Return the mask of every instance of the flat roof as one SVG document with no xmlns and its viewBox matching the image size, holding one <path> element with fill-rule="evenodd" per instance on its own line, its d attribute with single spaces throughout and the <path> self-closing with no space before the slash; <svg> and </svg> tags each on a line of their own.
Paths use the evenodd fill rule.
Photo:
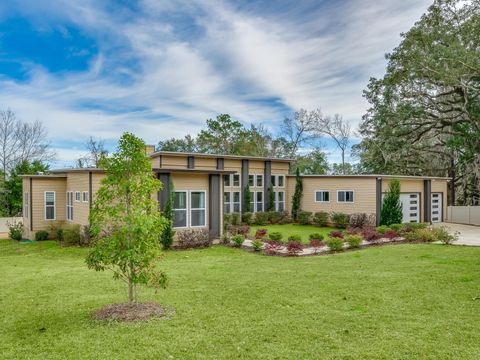
<svg viewBox="0 0 480 360">
<path fill-rule="evenodd" d="M 54 169 L 47 171 L 50 173 L 58 173 L 77 172 L 104 172 L 104 169 L 100 168 L 64 168 L 62 169 Z"/>
<path fill-rule="evenodd" d="M 226 170 L 206 169 L 197 169 L 179 168 L 181 169 L 175 168 L 155 168 L 151 171 L 158 173 L 188 173 L 209 174 L 232 174 L 237 172 L 235 171 Z"/>
<path fill-rule="evenodd" d="M 155 157 L 163 155 L 180 156 L 184 156 L 207 157 L 221 158 L 240 159 L 264 160 L 266 160 L 285 162 L 292 162 L 296 159 L 283 158 L 279 158 L 265 157 L 257 156 L 237 155 L 215 154 L 204 153 L 186 152 L 161 151 L 160 151 L 155 152 L 150 154 L 149 157 Z"/>
<path fill-rule="evenodd" d="M 306 178 L 343 178 L 341 177 L 348 178 L 386 178 L 388 179 L 395 178 L 407 180 L 429 179 L 436 180 L 451 180 L 451 178 L 449 177 L 424 176 L 396 175 L 374 174 L 370 174 L 348 175 L 317 175 L 313 174 L 311 175 L 307 174 L 305 175 L 301 175 L 301 177 Z M 297 175 L 292 174 L 288 174 L 287 177 L 294 177 Z"/>
<path fill-rule="evenodd" d="M 54 174 L 56 175 L 48 174 L 40 174 L 36 175 L 20 175 L 20 177 L 25 178 L 65 178 L 68 176 L 65 174 Z"/>
</svg>

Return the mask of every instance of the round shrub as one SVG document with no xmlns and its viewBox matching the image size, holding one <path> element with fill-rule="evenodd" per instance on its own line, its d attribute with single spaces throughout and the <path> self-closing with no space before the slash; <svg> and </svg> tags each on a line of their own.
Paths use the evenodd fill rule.
<svg viewBox="0 0 480 360">
<path fill-rule="evenodd" d="M 359 248 L 362 243 L 363 239 L 362 236 L 358 235 L 347 235 L 346 237 L 345 235 L 345 240 L 348 244 L 350 248 Z"/>
<path fill-rule="evenodd" d="M 38 241 L 42 241 L 47 240 L 49 235 L 48 231 L 42 230 L 35 232 L 35 240 Z"/>
<path fill-rule="evenodd" d="M 334 231 L 330 232 L 328 236 L 331 238 L 342 238 L 343 240 L 344 235 L 342 231 Z"/>
<path fill-rule="evenodd" d="M 263 246 L 263 242 L 261 240 L 257 239 L 256 239 L 252 241 L 252 246 L 254 251 L 256 251 L 256 252 L 261 250 Z"/>
<path fill-rule="evenodd" d="M 245 240 L 245 236 L 241 234 L 237 234 L 232 237 L 231 240 L 232 241 L 234 246 L 237 247 L 241 247 L 243 244 Z"/>
<path fill-rule="evenodd" d="M 391 228 L 385 225 L 381 225 L 381 226 L 376 227 L 376 231 L 381 234 L 383 234 L 387 231 L 392 230 Z"/>
<path fill-rule="evenodd" d="M 301 236 L 297 234 L 293 234 L 288 237 L 288 241 L 296 241 L 301 242 Z"/>
<path fill-rule="evenodd" d="M 322 234 L 318 233 L 313 233 L 309 235 L 309 240 L 315 240 L 313 239 L 321 241 L 325 238 L 324 237 Z"/>
<path fill-rule="evenodd" d="M 255 238 L 258 239 L 262 239 L 266 236 L 267 232 L 267 229 L 258 229 L 255 234 Z"/>
<path fill-rule="evenodd" d="M 327 226 L 329 219 L 329 215 L 328 213 L 324 211 L 322 211 L 314 213 L 312 221 L 315 225 L 322 227 L 323 227 Z"/>
<path fill-rule="evenodd" d="M 21 222 L 16 222 L 12 223 L 7 223 L 9 231 L 9 238 L 13 240 L 18 241 L 22 240 L 23 228 L 23 223 Z"/>
<path fill-rule="evenodd" d="M 309 225 L 312 214 L 312 212 L 302 211 L 301 210 L 298 214 L 298 220 L 301 225 Z"/>
<path fill-rule="evenodd" d="M 342 251 L 344 242 L 343 238 L 335 237 L 329 237 L 326 241 L 327 244 L 329 249 L 332 251 Z"/>
<path fill-rule="evenodd" d="M 296 240 L 290 240 L 287 244 L 287 250 L 289 255 L 295 256 L 301 253 L 303 249 L 303 246 L 301 242 Z"/>
<path fill-rule="evenodd" d="M 270 232 L 268 236 L 269 238 L 270 239 L 276 241 L 281 241 L 283 237 L 283 234 L 279 232 L 271 232 L 271 234 Z"/>
</svg>

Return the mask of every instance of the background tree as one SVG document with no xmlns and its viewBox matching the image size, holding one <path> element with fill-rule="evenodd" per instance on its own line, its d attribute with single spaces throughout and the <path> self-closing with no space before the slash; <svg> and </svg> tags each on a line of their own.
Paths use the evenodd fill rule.
<svg viewBox="0 0 480 360">
<path fill-rule="evenodd" d="M 88 150 L 88 154 L 78 159 L 77 158 L 76 166 L 80 168 L 84 168 L 93 167 L 98 168 L 102 160 L 108 156 L 108 152 L 105 147 L 105 142 L 102 140 L 96 140 L 91 136 L 86 143 L 86 149 Z"/>
<path fill-rule="evenodd" d="M 300 155 L 298 156 L 294 165 L 294 172 L 298 168 L 302 174 L 327 174 L 329 167 L 325 152 L 318 148 L 316 148 L 305 155 Z"/>
<path fill-rule="evenodd" d="M 401 43 L 387 56 L 388 64 L 385 76 L 381 79 L 372 78 L 364 94 L 371 106 L 364 116 L 360 129 L 363 140 L 356 148 L 364 168 L 369 172 L 414 175 L 449 176 L 453 178 L 449 193 L 450 202 L 454 204 L 480 205 L 480 54 L 478 50 L 480 46 L 480 5 L 479 1 L 437 0 L 407 33 L 403 34 Z"/>
<path fill-rule="evenodd" d="M 290 118 L 288 117 L 285 118 L 281 127 L 281 135 L 289 146 L 284 149 L 287 157 L 294 158 L 298 153 L 299 149 L 315 137 L 313 131 L 318 127 L 317 123 L 319 118 L 317 112 L 321 111 L 318 109 L 314 111 L 308 111 L 304 109 L 300 109 L 299 111 L 294 113 L 294 116 Z"/>
<path fill-rule="evenodd" d="M 293 220 L 297 220 L 298 219 L 298 215 L 301 210 L 301 200 L 303 192 L 303 184 L 299 169 L 297 167 L 296 172 L 296 181 L 294 194 L 292 200 L 292 216 Z"/>
<path fill-rule="evenodd" d="M 400 185 L 400 181 L 397 179 L 392 179 L 389 184 L 389 189 L 385 195 L 383 200 L 381 212 L 381 216 L 380 225 L 386 225 L 397 224 L 402 223 L 403 219 L 402 206 L 400 199 L 400 194 L 401 190 Z"/>
<path fill-rule="evenodd" d="M 163 151 L 184 152 L 191 153 L 200 152 L 196 139 L 189 134 L 182 139 L 177 139 L 173 138 L 159 142 L 158 145 L 159 150 Z"/>
<path fill-rule="evenodd" d="M 173 240 L 175 233 L 173 229 L 174 212 L 173 211 L 175 193 L 173 181 L 170 178 L 169 185 L 169 192 L 167 202 L 164 210 L 162 214 L 166 220 L 164 229 L 161 236 L 161 241 L 163 249 L 166 250 L 170 249 L 172 244 L 173 244 Z"/>
<path fill-rule="evenodd" d="M 86 260 L 88 267 L 97 271 L 111 270 L 114 274 L 114 278 L 124 280 L 128 285 L 128 298 L 129 304 L 137 303 L 137 295 L 136 288 L 137 284 L 147 284 L 158 287 L 165 287 L 167 283 L 166 275 L 162 272 L 155 269 L 155 265 L 160 253 L 160 246 L 159 239 L 165 226 L 165 220 L 159 211 L 157 202 L 152 198 L 152 193 L 159 191 L 162 183 L 152 174 L 150 160 L 145 154 L 145 145 L 142 140 L 129 133 L 125 133 L 120 139 L 117 152 L 102 161 L 106 176 L 103 180 L 94 202 L 90 217 L 91 229 L 94 240 L 94 244 L 88 255 Z"/>
</svg>

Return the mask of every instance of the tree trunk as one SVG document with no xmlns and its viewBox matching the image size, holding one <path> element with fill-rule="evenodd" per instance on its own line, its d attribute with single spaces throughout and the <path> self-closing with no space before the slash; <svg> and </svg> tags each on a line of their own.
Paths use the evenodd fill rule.
<svg viewBox="0 0 480 360">
<path fill-rule="evenodd" d="M 128 299 L 129 305 L 133 305 L 135 302 L 136 301 L 135 296 L 135 286 L 131 278 L 132 277 L 129 277 L 128 282 Z"/>
<path fill-rule="evenodd" d="M 342 149 L 342 174 L 345 175 L 345 151 L 346 150 Z"/>
</svg>

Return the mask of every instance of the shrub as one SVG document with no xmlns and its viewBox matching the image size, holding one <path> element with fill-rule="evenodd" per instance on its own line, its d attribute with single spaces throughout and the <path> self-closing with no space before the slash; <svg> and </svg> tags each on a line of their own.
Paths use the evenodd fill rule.
<svg viewBox="0 0 480 360">
<path fill-rule="evenodd" d="M 243 244 L 245 240 L 245 236 L 241 234 L 237 234 L 232 237 L 231 240 L 232 241 L 234 246 L 237 247 L 241 247 Z"/>
<path fill-rule="evenodd" d="M 223 225 L 225 231 L 229 226 L 233 225 L 232 224 L 232 217 L 230 213 L 224 213 L 223 218 Z"/>
<path fill-rule="evenodd" d="M 246 212 L 242 214 L 242 223 L 249 225 L 251 225 L 253 221 L 253 214 L 250 212 Z"/>
<path fill-rule="evenodd" d="M 373 227 L 375 226 L 376 218 L 374 214 L 369 215 L 365 213 L 356 213 L 351 215 L 350 214 L 348 222 L 350 227 L 355 228 L 362 229 L 366 228 Z"/>
<path fill-rule="evenodd" d="M 80 225 L 76 224 L 66 226 L 63 230 L 63 243 L 66 245 L 71 246 L 76 245 L 80 245 L 81 241 L 80 229 Z"/>
<path fill-rule="evenodd" d="M 288 239 L 289 243 L 291 241 L 297 241 L 301 242 L 301 236 L 297 234 L 293 234 L 289 236 Z"/>
<path fill-rule="evenodd" d="M 231 226 L 232 225 L 241 225 L 241 214 L 239 213 L 232 213 L 230 219 Z"/>
<path fill-rule="evenodd" d="M 80 245 L 83 246 L 90 246 L 91 244 L 92 237 L 91 234 L 91 230 L 89 225 L 85 225 L 80 228 Z"/>
<path fill-rule="evenodd" d="M 290 240 L 287 244 L 287 248 L 288 254 L 292 256 L 296 256 L 302 252 L 303 248 L 301 241 L 294 240 Z"/>
<path fill-rule="evenodd" d="M 345 235 L 345 240 L 348 244 L 350 248 L 359 248 L 362 243 L 363 239 L 362 236 L 358 235 L 347 235 L 346 237 Z"/>
<path fill-rule="evenodd" d="M 450 233 L 446 227 L 442 226 L 440 227 L 433 228 L 433 231 L 435 240 L 440 241 L 444 244 L 447 245 L 451 244 L 455 241 L 457 241 L 459 237 L 459 233 L 458 232 Z"/>
<path fill-rule="evenodd" d="M 254 251 L 259 251 L 261 250 L 263 246 L 263 242 L 261 240 L 257 239 L 253 241 L 252 242 L 252 246 Z"/>
<path fill-rule="evenodd" d="M 297 220 L 298 218 L 299 213 L 301 210 L 301 202 L 303 191 L 303 183 L 299 168 L 297 166 L 296 173 L 296 181 L 294 194 L 292 198 L 292 206 L 291 211 L 293 220 Z"/>
<path fill-rule="evenodd" d="M 384 232 L 383 235 L 384 238 L 392 239 L 397 238 L 400 236 L 396 231 L 392 230 L 388 230 Z"/>
<path fill-rule="evenodd" d="M 174 247 L 180 249 L 182 249 L 208 247 L 212 244 L 209 238 L 209 231 L 206 229 L 188 229 L 186 230 L 180 230 L 176 232 L 176 239 L 177 241 Z"/>
<path fill-rule="evenodd" d="M 311 246 L 314 250 L 314 253 L 317 253 L 318 249 L 323 245 L 323 242 L 321 240 L 317 239 L 313 238 L 315 239 L 310 239 L 310 248 Z"/>
<path fill-rule="evenodd" d="M 344 235 L 342 231 L 338 231 L 338 230 L 336 231 L 331 231 L 328 236 L 331 238 L 342 238 L 343 240 Z"/>
<path fill-rule="evenodd" d="M 324 237 L 322 234 L 318 233 L 313 233 L 309 235 L 309 239 L 312 240 L 317 240 L 321 241 L 325 238 Z"/>
<path fill-rule="evenodd" d="M 244 236 L 244 237 L 248 236 L 248 235 L 250 231 L 250 227 L 247 225 L 230 225 L 228 228 L 228 233 L 234 236 L 235 235 L 240 234 Z"/>
<path fill-rule="evenodd" d="M 381 210 L 381 225 L 388 225 L 397 223 L 401 221 L 403 217 L 402 210 L 402 204 L 400 198 L 400 190 L 401 192 L 400 181 L 397 179 L 392 179 L 389 184 L 389 188 L 384 197 Z"/>
<path fill-rule="evenodd" d="M 329 219 L 329 215 L 328 213 L 324 211 L 319 211 L 321 212 L 315 212 L 312 219 L 313 224 L 317 225 L 318 226 L 323 227 L 327 226 Z"/>
<path fill-rule="evenodd" d="M 292 219 L 290 215 L 287 211 L 282 211 L 284 212 L 278 213 L 280 214 L 280 218 L 278 222 L 278 224 L 287 224 L 292 223 Z"/>
<path fill-rule="evenodd" d="M 374 241 L 379 240 L 382 236 L 376 231 L 372 229 L 366 229 L 362 231 L 362 236 L 364 240 L 369 241 Z"/>
<path fill-rule="evenodd" d="M 409 228 L 414 230 L 421 229 L 426 229 L 428 227 L 428 223 L 416 223 L 412 222 L 410 223 L 404 223 L 403 226 L 405 228 Z"/>
<path fill-rule="evenodd" d="M 391 229 L 394 231 L 399 232 L 402 230 L 403 226 L 403 224 L 399 223 L 395 224 L 390 224 L 389 227 Z"/>
<path fill-rule="evenodd" d="M 265 237 L 267 233 L 267 229 L 258 229 L 255 234 L 255 238 L 257 239 L 261 239 Z"/>
<path fill-rule="evenodd" d="M 283 234 L 279 232 L 270 232 L 268 236 L 270 240 L 279 241 L 281 241 L 283 237 Z"/>
<path fill-rule="evenodd" d="M 432 242 L 436 240 L 434 234 L 434 233 L 431 229 L 425 228 L 424 229 L 420 228 L 412 231 L 405 232 L 403 236 L 408 241 Z"/>
<path fill-rule="evenodd" d="M 383 234 L 387 231 L 391 230 L 391 228 L 385 225 L 381 225 L 381 226 L 376 227 L 376 231 L 381 234 Z"/>
<path fill-rule="evenodd" d="M 331 218 L 336 227 L 344 229 L 345 228 L 346 228 L 349 221 L 349 217 L 348 214 L 337 212 L 333 212 L 331 216 Z"/>
<path fill-rule="evenodd" d="M 35 240 L 38 241 L 42 241 L 47 240 L 49 235 L 48 231 L 44 230 L 40 230 L 35 233 Z"/>
<path fill-rule="evenodd" d="M 64 242 L 64 229 L 60 228 L 59 227 L 56 231 L 56 237 L 57 241 L 62 242 Z"/>
<path fill-rule="evenodd" d="M 12 223 L 7 222 L 7 224 L 9 231 L 9 238 L 13 240 L 18 241 L 22 240 L 23 232 L 23 223 L 20 221 L 15 221 Z"/>
<path fill-rule="evenodd" d="M 278 224 L 280 221 L 282 217 L 282 213 L 274 211 L 270 211 L 272 212 L 268 212 L 268 221 L 272 224 Z"/>
<path fill-rule="evenodd" d="M 309 225 L 312 214 L 312 212 L 304 211 L 299 211 L 298 214 L 298 222 L 302 225 Z"/>
<path fill-rule="evenodd" d="M 256 225 L 263 226 L 267 224 L 268 222 L 268 213 L 264 212 L 259 212 L 255 213 L 255 218 L 254 222 Z"/>
<path fill-rule="evenodd" d="M 328 248 L 332 251 L 342 251 L 343 249 L 343 245 L 344 243 L 343 238 L 335 237 L 329 237 L 326 241 Z"/>
<path fill-rule="evenodd" d="M 275 255 L 281 250 L 282 246 L 279 242 L 275 241 L 268 241 L 266 245 L 264 251 L 266 255 Z"/>
</svg>

